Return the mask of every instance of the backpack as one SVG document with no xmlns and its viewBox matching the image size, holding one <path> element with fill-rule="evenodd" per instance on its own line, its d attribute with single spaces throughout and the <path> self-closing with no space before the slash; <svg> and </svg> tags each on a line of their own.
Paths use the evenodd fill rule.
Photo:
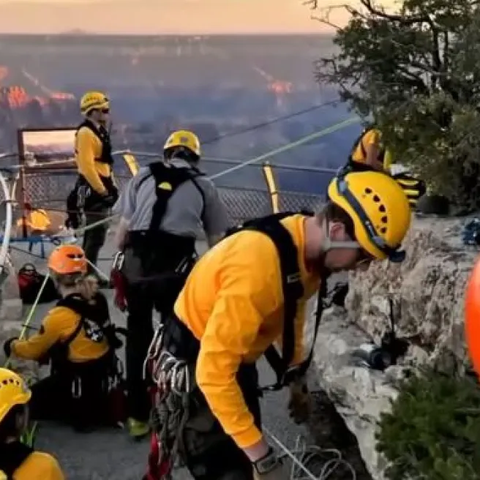
<svg viewBox="0 0 480 480">
<path fill-rule="evenodd" d="M 249 220 L 228 230 L 226 237 L 241 231 L 248 230 L 258 231 L 266 235 L 271 239 L 278 251 L 282 275 L 282 285 L 284 300 L 284 316 L 282 350 L 281 356 L 274 345 L 269 346 L 264 354 L 266 359 L 276 374 L 277 380 L 275 384 L 263 389 L 270 390 L 279 390 L 296 378 L 304 375 L 311 364 L 320 321 L 323 310 L 323 302 L 327 292 L 326 274 L 322 275 L 321 283 L 319 290 L 312 345 L 309 354 L 299 366 L 289 367 L 294 355 L 295 341 L 295 320 L 299 301 L 303 297 L 304 291 L 301 281 L 300 270 L 297 259 L 298 251 L 289 232 L 280 222 L 284 218 L 297 214 L 297 212 L 283 212 Z"/>
<path fill-rule="evenodd" d="M 20 269 L 17 276 L 20 296 L 24 304 L 31 305 L 34 303 L 37 298 L 44 282 L 46 282 L 40 295 L 38 303 L 48 303 L 58 299 L 59 298 L 59 294 L 52 279 L 50 278 L 46 279 L 46 276 L 39 273 L 34 265 L 30 263 L 25 263 Z"/>
<path fill-rule="evenodd" d="M 80 316 L 80 320 L 76 328 L 66 340 L 58 342 L 51 347 L 47 355 L 51 362 L 53 371 L 65 370 L 68 361 L 69 346 L 80 333 L 83 327 L 88 338 L 92 339 L 92 341 L 101 341 L 106 338 L 112 353 L 123 345 L 122 341 L 118 338 L 118 334 L 125 333 L 124 329 L 118 329 L 110 320 L 108 308 L 108 302 L 105 296 L 99 291 L 96 296 L 96 305 L 94 306 L 88 304 L 85 299 L 78 294 L 72 294 L 60 299 L 55 306 L 68 308 L 76 313 Z"/>
<path fill-rule="evenodd" d="M 409 203 L 412 208 L 416 207 L 418 200 L 427 192 L 426 184 L 422 179 L 416 178 L 408 173 L 404 172 L 396 174 L 392 175 L 392 176 L 402 188 L 408 199 Z"/>
<path fill-rule="evenodd" d="M 52 374 L 64 373 L 68 373 L 69 369 L 69 360 L 68 360 L 70 344 L 77 338 L 84 326 L 84 316 L 75 307 L 75 300 L 74 295 L 70 295 L 60 300 L 56 303 L 57 308 L 62 306 L 70 309 L 80 314 L 80 320 L 72 333 L 68 336 L 66 340 L 56 342 L 49 350 L 46 356 L 42 359 L 42 363 L 46 363 L 50 361 Z"/>
</svg>

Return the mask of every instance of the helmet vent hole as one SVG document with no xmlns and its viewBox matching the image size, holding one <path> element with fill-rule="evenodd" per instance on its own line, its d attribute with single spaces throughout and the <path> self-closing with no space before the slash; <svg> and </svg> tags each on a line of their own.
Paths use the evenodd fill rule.
<svg viewBox="0 0 480 480">
<path fill-rule="evenodd" d="M 380 230 L 380 233 L 385 234 L 387 233 L 387 229 L 386 227 L 382 227 Z"/>
<path fill-rule="evenodd" d="M 373 192 L 370 188 L 366 188 L 365 190 L 365 194 L 366 194 L 368 195 L 373 193 Z"/>
<path fill-rule="evenodd" d="M 379 203 L 381 200 L 379 199 L 381 198 L 377 196 L 379 195 L 375 195 L 373 196 L 373 200 L 375 203 Z"/>
<path fill-rule="evenodd" d="M 379 210 L 381 213 L 385 213 L 386 211 L 386 209 L 384 205 L 383 204 L 379 206 Z"/>
<path fill-rule="evenodd" d="M 388 222 L 388 218 L 387 216 L 383 216 L 381 219 L 382 223 L 386 223 Z"/>
</svg>

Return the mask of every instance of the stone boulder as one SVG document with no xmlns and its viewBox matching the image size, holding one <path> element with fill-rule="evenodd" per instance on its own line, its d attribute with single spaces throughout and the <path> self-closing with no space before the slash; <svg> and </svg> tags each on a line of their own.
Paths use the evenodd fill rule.
<svg viewBox="0 0 480 480">
<path fill-rule="evenodd" d="M 461 230 L 465 220 L 451 219 L 445 220 L 423 218 L 414 220 L 411 230 L 404 244 L 407 254 L 406 262 L 397 265 L 387 262 L 373 263 L 367 272 L 350 274 L 350 288 L 346 303 L 349 319 L 378 341 L 390 324 L 390 307 L 388 299 L 392 298 L 394 305 L 393 310 L 397 334 L 410 342 L 411 346 L 407 360 L 415 365 L 429 363 L 445 369 L 458 368 L 462 369 L 467 362 L 464 334 L 464 296 L 466 283 L 478 253 L 476 248 L 464 246 L 461 241 Z"/>
<path fill-rule="evenodd" d="M 375 435 L 381 413 L 389 410 L 391 402 L 398 394 L 395 385 L 408 369 L 427 364 L 434 365 L 447 371 L 464 369 L 468 362 L 464 338 L 463 306 L 465 286 L 478 253 L 476 248 L 464 246 L 461 241 L 461 229 L 467 219 L 446 219 L 416 218 L 404 246 L 407 252 L 407 260 L 399 266 L 385 261 L 373 264 L 367 272 L 350 274 L 346 308 L 334 307 L 324 312 L 318 334 L 312 370 L 320 386 L 325 390 L 344 419 L 347 426 L 357 438 L 362 456 L 370 473 L 375 480 L 383 480 L 386 463 L 376 451 Z M 368 340 L 379 343 L 382 336 L 390 327 L 390 298 L 394 303 L 393 313 L 397 336 L 406 339 L 410 344 L 407 354 L 399 363 L 383 372 L 375 371 L 359 365 L 352 358 L 353 351 Z M 313 320 L 307 327 L 307 337 L 311 339 Z"/>
</svg>

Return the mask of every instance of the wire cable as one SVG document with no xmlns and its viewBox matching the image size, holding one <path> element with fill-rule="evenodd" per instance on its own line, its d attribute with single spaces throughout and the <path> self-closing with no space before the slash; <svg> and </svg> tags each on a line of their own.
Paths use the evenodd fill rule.
<svg viewBox="0 0 480 480">
<path fill-rule="evenodd" d="M 337 104 L 341 102 L 341 98 L 337 98 L 337 99 L 312 106 L 305 109 L 281 116 L 276 117 L 272 119 L 239 129 L 233 130 L 217 136 L 202 142 L 202 144 L 209 144 L 234 136 L 250 132 L 270 125 L 306 114 L 328 106 L 332 106 Z"/>
</svg>

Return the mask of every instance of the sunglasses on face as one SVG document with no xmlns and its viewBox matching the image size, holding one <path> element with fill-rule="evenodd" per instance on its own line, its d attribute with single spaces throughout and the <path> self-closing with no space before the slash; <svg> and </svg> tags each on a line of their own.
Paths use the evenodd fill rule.
<svg viewBox="0 0 480 480">
<path fill-rule="evenodd" d="M 110 113 L 110 109 L 106 108 L 107 109 L 103 109 L 102 108 L 101 113 L 105 114 L 109 114 Z"/>
</svg>

